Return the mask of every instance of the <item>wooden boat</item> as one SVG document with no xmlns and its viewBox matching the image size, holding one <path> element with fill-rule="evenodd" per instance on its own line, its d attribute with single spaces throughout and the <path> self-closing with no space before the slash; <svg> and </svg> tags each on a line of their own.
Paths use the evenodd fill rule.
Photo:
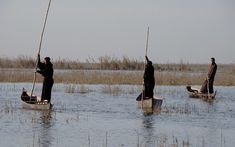
<svg viewBox="0 0 235 147">
<path fill-rule="evenodd" d="M 144 97 L 146 96 L 142 94 L 145 88 L 144 82 L 143 84 L 143 90 L 141 94 L 140 92 L 140 95 L 136 98 L 137 104 L 138 107 L 144 110 L 144 109 L 151 112 L 155 110 L 160 110 L 162 103 L 163 99 L 161 97 L 153 96 L 153 98 L 148 97 Z M 149 33 L 149 28 L 148 26 L 147 34 L 146 45 L 145 52 L 145 59 L 146 59 L 144 63 L 144 70 L 146 66 L 146 62 L 148 59 L 146 58 L 147 56 L 148 43 Z"/>
<path fill-rule="evenodd" d="M 33 95 L 31 97 L 31 94 L 23 89 L 23 91 L 21 95 L 22 107 L 26 109 L 42 110 L 48 110 L 52 108 L 52 104 L 47 102 L 47 100 L 41 101 L 41 97 L 40 97 Z"/>
<path fill-rule="evenodd" d="M 23 87 L 23 91 L 21 95 L 21 99 L 23 108 L 29 109 L 42 110 L 47 110 L 52 108 L 52 104 L 46 100 L 42 101 L 41 102 L 41 97 L 36 96 L 31 94 L 34 90 L 36 79 L 36 73 L 38 65 L 38 62 L 39 58 L 37 58 L 35 69 L 34 76 L 33 86 L 31 92 L 26 92 Z M 43 38 L 43 36 L 45 28 L 48 15 L 51 2 L 51 0 L 49 0 L 48 6 L 44 22 L 43 27 L 42 33 L 41 34 L 39 46 L 37 56 L 40 55 L 41 46 Z"/>
<path fill-rule="evenodd" d="M 189 86 L 186 86 L 187 92 L 188 90 L 189 97 L 194 98 L 199 98 L 205 100 L 211 100 L 215 99 L 216 94 L 216 90 L 214 93 L 201 93 L 199 88 L 193 87 L 192 88 L 189 84 Z"/>
<path fill-rule="evenodd" d="M 142 101 L 142 92 L 136 99 L 137 103 L 137 107 L 139 108 L 143 108 L 152 109 L 161 108 L 161 107 L 163 100 L 161 97 L 155 96 L 153 98 L 145 97 L 144 98 Z"/>
</svg>

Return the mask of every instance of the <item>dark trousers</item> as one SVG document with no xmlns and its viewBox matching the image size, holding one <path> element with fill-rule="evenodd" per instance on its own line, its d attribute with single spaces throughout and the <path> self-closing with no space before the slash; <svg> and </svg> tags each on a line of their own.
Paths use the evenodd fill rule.
<svg viewBox="0 0 235 147">
<path fill-rule="evenodd" d="M 145 97 L 153 98 L 154 92 L 153 93 L 155 84 L 154 82 L 146 82 L 145 84 L 145 88 L 144 93 L 145 91 Z"/>
<path fill-rule="evenodd" d="M 51 95 L 52 87 L 54 82 L 53 78 L 44 78 L 42 90 L 42 95 L 41 93 L 42 102 L 44 100 L 48 100 L 49 103 L 51 100 Z"/>
<path fill-rule="evenodd" d="M 202 86 L 200 91 L 203 93 L 208 93 L 208 89 L 209 89 L 209 93 L 214 93 L 213 84 L 214 80 L 212 78 L 211 81 L 210 79 L 208 83 L 208 80 L 205 80 Z M 208 86 L 208 84 L 209 84 L 209 85 Z"/>
</svg>

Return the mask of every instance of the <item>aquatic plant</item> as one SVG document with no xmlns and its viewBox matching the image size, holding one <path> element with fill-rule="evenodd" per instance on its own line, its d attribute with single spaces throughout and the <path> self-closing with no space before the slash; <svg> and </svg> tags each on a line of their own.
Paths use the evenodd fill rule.
<svg viewBox="0 0 235 147">
<path fill-rule="evenodd" d="M 103 85 L 102 91 L 103 93 L 115 95 L 117 96 L 118 95 L 122 92 L 122 88 L 120 86 L 116 85 L 105 85 L 104 87 Z"/>
<path fill-rule="evenodd" d="M 89 88 L 82 84 L 83 85 L 71 84 L 66 84 L 65 89 L 65 93 L 80 93 L 84 94 L 90 92 L 91 90 Z"/>
</svg>

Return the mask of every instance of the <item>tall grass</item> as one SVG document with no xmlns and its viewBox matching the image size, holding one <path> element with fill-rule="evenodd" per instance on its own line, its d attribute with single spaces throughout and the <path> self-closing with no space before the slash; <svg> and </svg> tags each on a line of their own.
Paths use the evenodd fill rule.
<svg viewBox="0 0 235 147">
<path fill-rule="evenodd" d="M 55 83 L 76 84 L 115 84 L 141 85 L 143 78 L 143 71 L 123 71 L 95 70 L 58 70 L 60 71 L 55 70 L 54 79 L 55 79 Z M 155 77 L 156 85 L 201 85 L 204 81 L 207 73 L 202 73 L 194 74 L 186 72 L 165 72 L 155 71 Z M 0 82 L 32 82 L 34 76 L 33 69 L 0 69 Z M 218 72 L 216 75 L 214 85 L 229 86 L 235 86 L 235 75 L 230 72 Z M 37 82 L 42 82 L 43 78 L 37 73 Z M 76 91 L 82 91 L 82 87 L 75 87 Z M 72 90 L 72 87 L 67 88 Z"/>
<path fill-rule="evenodd" d="M 121 59 L 116 58 L 107 56 L 103 56 L 98 59 L 98 61 L 92 58 L 87 59 L 86 62 L 72 61 L 64 59 L 60 59 L 53 62 L 55 71 L 54 77 L 56 83 L 60 83 L 99 84 L 141 84 L 143 77 L 143 63 L 139 60 L 135 59 L 131 59 L 125 56 Z M 156 85 L 201 85 L 205 79 L 207 72 L 208 68 L 208 64 L 193 64 L 185 63 L 181 61 L 179 64 L 154 64 L 155 68 L 155 75 Z M 33 82 L 33 73 L 35 59 L 25 56 L 20 56 L 14 59 L 4 58 L 0 58 L 0 82 Z M 220 85 L 231 86 L 235 85 L 235 64 L 229 64 L 227 65 L 218 65 L 217 73 L 215 79 L 215 85 Z M 36 81 L 41 82 L 42 78 L 41 79 L 39 75 Z"/>
<path fill-rule="evenodd" d="M 139 61 L 136 59 L 131 59 L 125 56 L 124 55 L 122 59 L 118 59 L 113 57 L 107 56 L 101 56 L 103 57 L 99 57 L 99 59 L 100 69 L 104 69 L 121 70 L 138 70 L 143 69 L 143 62 Z"/>
<path fill-rule="evenodd" d="M 90 57 L 84 62 L 78 60 L 64 59 L 60 58 L 55 60 L 52 59 L 53 64 L 55 69 L 91 69 L 120 70 L 143 70 L 144 66 L 143 67 L 144 63 L 142 59 L 136 59 L 134 58 L 132 59 L 126 56 L 124 56 L 121 58 L 112 57 L 108 56 L 102 56 L 95 59 L 91 57 Z M 30 68 L 30 69 L 35 67 L 36 58 L 34 58 L 27 56 L 22 55 L 15 58 L 0 57 L 0 68 Z M 209 67 L 206 65 L 184 63 L 183 61 L 180 61 L 180 63 L 155 64 L 152 65 L 158 70 L 161 71 L 184 71 L 205 70 Z"/>
<path fill-rule="evenodd" d="M 106 56 L 102 56 L 97 59 L 91 58 L 91 57 L 84 62 L 82 62 L 78 60 L 62 59 L 60 58 L 56 60 L 52 60 L 55 69 L 97 69 L 116 70 L 136 70 L 143 69 L 143 61 L 135 59 L 131 59 L 125 56 L 124 56 L 120 59 L 114 57 Z M 34 68 L 35 66 L 36 59 L 33 58 L 28 56 L 19 56 L 15 58 L 0 57 L 0 68 Z"/>
<path fill-rule="evenodd" d="M 15 58 L 0 57 L 0 68 L 34 68 L 35 64 L 35 60 L 31 57 L 22 55 L 20 56 L 19 56 Z"/>
<path fill-rule="evenodd" d="M 83 85 L 69 84 L 67 86 L 66 84 L 65 91 L 67 93 L 81 93 L 82 94 L 87 93 L 91 91 L 90 89 Z"/>
<path fill-rule="evenodd" d="M 115 95 L 117 96 L 118 95 L 121 93 L 123 92 L 121 91 L 123 91 L 121 87 L 116 85 L 105 85 L 102 90 L 103 94 L 104 93 Z"/>
<path fill-rule="evenodd" d="M 70 71 L 62 72 L 55 74 L 55 76 L 56 82 L 63 83 L 70 83 L 89 84 L 116 84 L 120 83 L 125 84 L 133 84 L 140 83 L 141 75 L 140 76 L 139 72 L 134 72 L 128 73 L 130 72 L 114 71 L 104 71 L 100 70 L 90 71 L 91 70 L 85 71 L 78 70 L 74 71 Z"/>
</svg>

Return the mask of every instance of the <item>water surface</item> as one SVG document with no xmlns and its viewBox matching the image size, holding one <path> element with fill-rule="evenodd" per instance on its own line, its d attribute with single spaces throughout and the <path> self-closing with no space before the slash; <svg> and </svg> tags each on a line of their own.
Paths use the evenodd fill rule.
<svg viewBox="0 0 235 147">
<path fill-rule="evenodd" d="M 235 104 L 234 87 L 214 87 L 217 91 L 217 95 L 216 99 L 212 104 L 201 100 L 188 98 L 186 91 L 184 86 L 157 86 L 154 93 L 163 97 L 164 101 L 162 107 L 161 112 L 148 113 L 141 110 L 136 107 L 135 99 L 141 90 L 141 86 L 125 85 L 82 85 L 60 84 L 55 84 L 53 88 L 52 99 L 54 106 L 51 111 L 39 111 L 22 109 L 20 95 L 23 87 L 29 90 L 33 87 L 31 83 L 0 83 L 0 146 L 11 147 L 17 146 L 20 147 L 36 146 L 55 147 L 62 146 L 71 147 L 75 146 L 84 147 L 146 147 L 169 146 L 191 146 L 195 147 L 208 146 L 214 147 L 233 146 L 235 143 L 234 136 L 235 138 Z M 35 93 L 40 96 L 41 84 L 36 84 Z"/>
</svg>

